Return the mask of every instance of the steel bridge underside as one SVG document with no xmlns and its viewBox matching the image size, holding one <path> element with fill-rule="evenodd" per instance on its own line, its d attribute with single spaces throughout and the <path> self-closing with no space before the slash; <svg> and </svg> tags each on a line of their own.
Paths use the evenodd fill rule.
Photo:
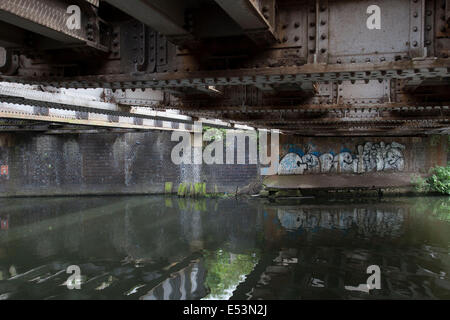
<svg viewBox="0 0 450 320">
<path fill-rule="evenodd" d="M 0 118 L 30 120 L 34 124 L 56 120 L 65 123 L 63 119 L 41 118 L 52 115 L 52 109 L 73 111 L 78 120 L 96 120 L 84 113 L 102 114 L 105 118 L 101 124 L 91 121 L 82 124 L 118 127 L 118 117 L 127 118 L 128 129 L 142 124 L 142 116 L 130 113 L 135 107 L 159 110 L 176 109 L 193 120 L 205 118 L 221 119 L 232 124 L 245 124 L 256 128 L 279 129 L 286 133 L 310 136 L 394 135 L 448 134 L 450 126 L 450 0 L 361 0 L 189 0 L 107 0 L 103 1 L 83 0 L 5 0 L 0 3 L 0 81 L 60 88 L 104 88 L 105 94 L 115 105 L 114 110 L 93 110 L 78 104 L 51 104 L 15 94 L 0 93 Z M 74 4 L 81 8 L 80 29 L 71 30 L 67 26 L 67 7 Z M 28 106 L 32 110 L 21 114 L 16 105 Z M 75 126 L 83 123 L 70 120 L 69 124 Z M 161 98 L 154 100 L 155 92 L 160 92 Z M 370 24 L 378 19 L 379 28 Z"/>
</svg>

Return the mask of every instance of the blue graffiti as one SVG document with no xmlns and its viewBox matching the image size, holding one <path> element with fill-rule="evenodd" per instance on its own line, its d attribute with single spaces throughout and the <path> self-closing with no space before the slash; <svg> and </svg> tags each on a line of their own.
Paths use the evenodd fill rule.
<svg viewBox="0 0 450 320">
<path fill-rule="evenodd" d="M 332 150 L 326 153 L 315 151 L 315 146 L 310 143 L 302 149 L 293 144 L 288 145 L 289 153 L 284 156 L 279 165 L 278 175 L 292 175 L 308 173 L 326 173 L 330 172 L 337 173 L 361 173 L 379 171 L 403 171 L 405 168 L 405 161 L 403 151 L 406 147 L 396 142 L 388 144 L 381 142 L 367 142 L 355 147 L 355 152 L 346 147 L 342 147 L 340 152 L 336 153 Z"/>
<path fill-rule="evenodd" d="M 305 154 L 305 152 L 300 148 L 294 145 L 289 145 L 289 149 L 288 153 L 293 153 L 297 154 L 301 157 L 303 157 Z"/>
</svg>

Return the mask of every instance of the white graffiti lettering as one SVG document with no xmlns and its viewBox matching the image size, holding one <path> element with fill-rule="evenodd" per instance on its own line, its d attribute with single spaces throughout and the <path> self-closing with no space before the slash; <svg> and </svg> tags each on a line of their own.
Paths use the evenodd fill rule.
<svg viewBox="0 0 450 320">
<path fill-rule="evenodd" d="M 358 145 L 356 149 L 358 153 L 354 154 L 348 151 L 344 151 L 337 154 L 327 153 L 319 154 L 310 152 L 304 155 L 293 152 L 286 154 L 279 164 L 278 175 L 298 175 L 316 173 L 360 173 L 390 171 L 403 171 L 405 168 L 405 163 L 403 151 L 406 147 L 396 142 L 388 144 L 382 142 L 378 143 L 368 142 L 363 145 Z"/>
</svg>

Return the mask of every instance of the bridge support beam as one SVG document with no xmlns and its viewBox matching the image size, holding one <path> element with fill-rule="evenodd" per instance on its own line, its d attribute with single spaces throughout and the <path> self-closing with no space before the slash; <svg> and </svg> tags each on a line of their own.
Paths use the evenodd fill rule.
<svg viewBox="0 0 450 320">
<path fill-rule="evenodd" d="M 274 0 L 268 1 L 264 1 L 265 4 L 259 1 L 249 0 L 239 0 L 235 1 L 223 0 L 214 0 L 245 32 L 248 37 L 258 44 L 269 44 L 275 42 L 276 38 L 274 27 L 269 21 L 270 17 L 274 17 Z M 263 9 L 267 14 L 263 14 Z M 270 16 L 269 12 L 273 12 Z"/>
<path fill-rule="evenodd" d="M 125 1 L 121 0 L 107 0 L 105 1 L 125 12 L 163 35 L 167 36 L 168 40 L 176 44 L 182 44 L 193 39 L 192 35 L 184 28 L 185 22 L 185 9 L 181 4 L 182 2 L 171 0 L 154 0 L 150 1 L 134 0 L 129 0 Z"/>
<path fill-rule="evenodd" d="M 80 28 L 71 29 L 67 26 L 67 22 L 71 15 L 68 4 L 55 0 L 24 0 L 20 1 L 6 0 L 0 1 L 0 20 L 17 27 L 23 29 L 33 32 L 50 39 L 55 40 L 64 44 L 77 45 L 87 45 L 108 52 L 108 48 L 100 43 L 100 28 L 98 19 L 94 14 L 88 15 L 85 10 L 80 10 Z"/>
</svg>

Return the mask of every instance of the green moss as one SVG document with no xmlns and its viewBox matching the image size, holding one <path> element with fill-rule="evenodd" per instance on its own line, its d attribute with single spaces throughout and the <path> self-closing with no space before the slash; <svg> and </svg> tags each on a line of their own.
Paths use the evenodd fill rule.
<svg viewBox="0 0 450 320">
<path fill-rule="evenodd" d="M 165 201 L 165 207 L 168 208 L 172 208 L 173 206 L 172 199 L 170 198 L 166 198 Z"/>
<path fill-rule="evenodd" d="M 194 187 L 194 195 L 197 197 L 202 197 L 206 195 L 206 184 L 204 183 L 196 183 Z"/>
<path fill-rule="evenodd" d="M 181 183 L 179 186 L 178 191 L 178 196 L 180 197 L 184 197 L 186 196 L 187 188 L 186 184 L 185 183 Z"/>
<path fill-rule="evenodd" d="M 165 185 L 165 193 L 167 194 L 171 194 L 173 189 L 173 183 L 171 182 L 166 182 Z"/>
<path fill-rule="evenodd" d="M 178 199 L 178 206 L 180 210 L 186 210 L 187 208 L 187 204 L 186 199 Z"/>
<path fill-rule="evenodd" d="M 203 200 L 195 200 L 194 203 L 194 208 L 196 211 L 205 212 L 207 211 L 206 203 L 205 199 L 201 199 Z"/>
<path fill-rule="evenodd" d="M 195 195 L 195 188 L 193 184 L 189 184 L 188 187 L 188 191 L 187 195 L 190 197 L 194 197 Z"/>
<path fill-rule="evenodd" d="M 441 136 L 439 135 L 431 135 L 430 138 L 430 145 L 433 147 L 439 146 L 441 142 Z"/>
</svg>

